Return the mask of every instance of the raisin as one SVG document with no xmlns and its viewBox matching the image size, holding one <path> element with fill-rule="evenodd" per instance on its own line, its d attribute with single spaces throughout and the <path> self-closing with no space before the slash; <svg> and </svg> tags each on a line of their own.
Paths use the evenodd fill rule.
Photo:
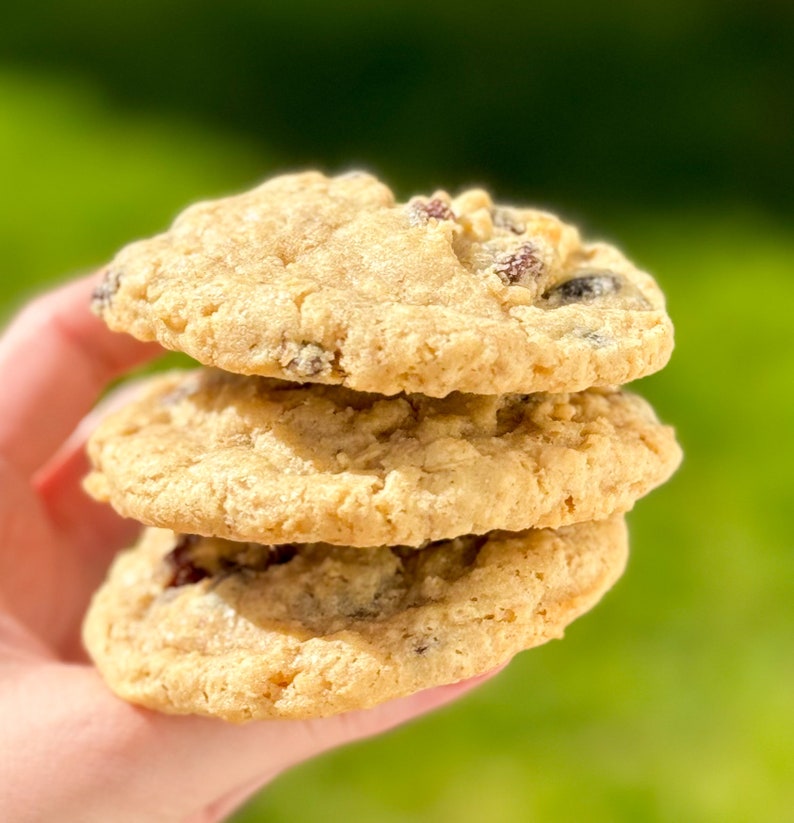
<svg viewBox="0 0 794 823">
<path fill-rule="evenodd" d="M 223 544 L 235 549 L 231 554 L 211 554 L 203 558 L 203 565 L 196 561 L 193 550 L 203 538 L 196 535 L 182 535 L 175 546 L 165 559 L 171 570 L 171 576 L 165 588 L 169 588 L 192 584 L 209 577 L 232 574 L 243 571 L 262 572 L 274 565 L 280 565 L 288 562 L 298 553 L 298 548 L 295 544 L 264 545 L 253 543 L 238 543 L 227 542 Z"/>
<path fill-rule="evenodd" d="M 335 356 L 318 344 L 310 342 L 302 342 L 299 347 L 295 356 L 286 363 L 285 368 L 300 378 L 315 377 L 330 370 Z"/>
<path fill-rule="evenodd" d="M 196 535 L 181 535 L 175 547 L 166 555 L 165 559 L 171 570 L 171 576 L 165 588 L 178 587 L 195 583 L 209 576 L 209 572 L 194 563 L 191 553 L 191 549 L 201 538 Z"/>
<path fill-rule="evenodd" d="M 108 268 L 105 272 L 102 281 L 92 292 L 92 306 L 97 310 L 101 311 L 107 308 L 111 305 L 113 297 L 118 290 L 122 275 L 122 269 Z"/>
<path fill-rule="evenodd" d="M 622 282 L 619 277 L 609 272 L 601 271 L 594 271 L 585 273 L 557 285 L 544 294 L 543 298 L 556 305 L 564 305 L 576 302 L 588 302 L 598 298 L 617 293 L 621 290 Z"/>
<path fill-rule="evenodd" d="M 538 248 L 533 243 L 528 243 L 519 247 L 516 251 L 498 258 L 494 265 L 494 271 L 506 285 L 528 286 L 542 274 L 544 267 L 543 261 L 540 256 Z"/>
<path fill-rule="evenodd" d="M 439 198 L 434 198 L 426 202 L 415 201 L 410 204 L 410 212 L 411 222 L 415 225 L 428 222 L 430 219 L 441 220 L 454 220 L 455 216 L 449 205 Z"/>
</svg>

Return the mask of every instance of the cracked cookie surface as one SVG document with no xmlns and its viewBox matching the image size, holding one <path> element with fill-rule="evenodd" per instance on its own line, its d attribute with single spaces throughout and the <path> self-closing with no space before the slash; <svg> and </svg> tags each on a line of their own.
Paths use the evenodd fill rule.
<svg viewBox="0 0 794 823">
<path fill-rule="evenodd" d="M 182 351 L 203 363 L 239 373 L 332 384 L 379 393 L 419 392 L 435 397 L 458 391 L 487 394 L 545 391 L 575 391 L 595 385 L 622 384 L 663 367 L 672 351 L 673 333 L 660 290 L 649 275 L 638 270 L 610 245 L 582 243 L 575 228 L 542 211 L 496 205 L 483 190 L 470 190 L 453 199 L 443 192 L 397 204 L 391 190 L 369 175 L 357 173 L 330 178 L 315 172 L 277 177 L 244 194 L 192 206 L 180 215 L 167 233 L 126 246 L 115 258 L 95 296 L 94 307 L 111 328 Z"/>
<path fill-rule="evenodd" d="M 275 563 L 261 562 L 272 549 L 211 539 L 181 537 L 167 530 L 148 529 L 138 546 L 118 556 L 106 582 L 94 597 L 84 625 L 85 645 L 111 689 L 127 700 L 170 713 L 197 713 L 236 721 L 272 717 L 309 718 L 362 708 L 433 686 L 459 681 L 492 670 L 520 651 L 562 636 L 565 626 L 594 605 L 622 573 L 628 552 L 624 519 L 615 518 L 553 530 L 532 530 L 442 541 L 420 550 L 382 547 L 366 550 L 320 545 L 294 546 Z M 204 565 L 205 576 L 194 582 L 174 583 L 174 552 L 181 546 L 191 563 Z"/>
<path fill-rule="evenodd" d="M 634 501 L 667 479 L 681 459 L 672 429 L 661 424 L 643 399 L 617 390 L 589 390 L 582 393 L 490 396 L 454 393 L 443 399 L 410 394 L 390 397 L 354 392 L 339 386 L 301 385 L 210 370 L 156 376 L 137 400 L 106 418 L 88 442 L 93 469 L 85 486 L 98 500 L 109 501 L 120 513 L 154 526 L 230 539 L 278 543 L 319 541 L 358 546 L 406 544 L 417 546 L 427 541 L 504 528 L 550 527 L 600 518 L 632 508 Z"/>
</svg>

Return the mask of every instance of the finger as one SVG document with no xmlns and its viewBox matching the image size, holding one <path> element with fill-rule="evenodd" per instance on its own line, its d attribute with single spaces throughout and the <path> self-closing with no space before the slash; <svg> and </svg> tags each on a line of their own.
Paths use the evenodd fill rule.
<svg viewBox="0 0 794 823">
<path fill-rule="evenodd" d="M 133 545 L 141 529 L 140 523 L 120 516 L 109 506 L 93 500 L 82 488 L 82 481 L 90 469 L 85 446 L 86 439 L 106 414 L 123 405 L 139 392 L 146 381 L 139 380 L 126 383 L 107 395 L 81 422 L 52 459 L 36 474 L 34 482 L 41 504 L 61 547 L 58 566 L 74 568 L 68 604 L 61 596 L 62 606 L 58 641 L 53 644 L 64 660 L 86 662 L 79 636 L 79 627 L 90 597 L 103 580 L 113 556 L 121 549 Z"/>
<path fill-rule="evenodd" d="M 152 344 L 144 344 L 128 336 L 112 333 L 89 309 L 92 290 L 99 284 L 99 275 L 93 275 L 70 283 L 33 301 L 16 317 L 0 340 L 0 383 L 15 390 L 0 393 L 0 453 L 27 475 L 31 474 L 51 456 L 90 408 L 106 384 L 118 374 L 156 356 L 162 349 Z"/>
<path fill-rule="evenodd" d="M 0 657 L 5 665 L 12 663 L 32 664 L 44 660 L 53 661 L 57 659 L 50 648 L 34 633 L 14 616 L 4 603 L 0 611 Z"/>
<path fill-rule="evenodd" d="M 109 558 L 120 548 L 128 545 L 140 529 L 139 523 L 119 517 L 109 506 L 95 502 L 82 488 L 82 481 L 91 469 L 86 452 L 86 441 L 104 417 L 114 410 L 123 406 L 140 393 L 147 383 L 146 378 L 127 382 L 110 393 L 84 418 L 56 454 L 36 475 L 35 486 L 54 526 L 73 552 L 79 553 L 86 563 L 91 564 L 97 560 L 105 566 Z"/>
<path fill-rule="evenodd" d="M 31 633 L 48 643 L 51 631 L 60 625 L 59 614 L 63 591 L 58 587 L 61 582 L 68 593 L 71 570 L 61 568 L 46 514 L 38 498 L 18 470 L 0 457 L 0 608 L 20 622 Z"/>
<path fill-rule="evenodd" d="M 489 676 L 416 694 L 369 710 L 313 721 L 271 721 L 239 726 L 201 718 L 167 716 L 139 709 L 115 698 L 88 666 L 43 665 L 18 671 L 10 694 L 0 694 L 0 713 L 6 744 L 20 755 L 13 762 L 6 804 L 13 820 L 15 809 L 25 809 L 33 819 L 57 819 L 63 821 L 112 820 L 116 823 L 151 821 L 211 820 L 210 809 L 225 813 L 236 791 L 239 799 L 289 766 L 335 746 L 388 730 L 459 697 Z"/>
<path fill-rule="evenodd" d="M 39 485 L 40 500 L 53 531 L 58 534 L 59 555 L 57 559 L 61 580 L 68 575 L 69 587 L 64 586 L 59 593 L 59 620 L 56 634 L 50 638 L 53 646 L 65 661 L 86 661 L 80 640 L 80 625 L 92 593 L 100 586 L 115 553 L 133 544 L 141 529 L 140 523 L 122 518 L 109 506 L 91 499 L 81 488 L 81 482 L 88 470 L 88 462 L 83 449 L 75 443 L 69 451 L 61 454 L 57 464 L 49 467 L 46 476 Z"/>
<path fill-rule="evenodd" d="M 189 816 L 183 823 L 214 823 L 227 820 L 230 815 L 240 808 L 249 800 L 269 781 L 264 777 L 260 776 L 233 790 L 208 806 L 196 813 Z"/>
<path fill-rule="evenodd" d="M 42 499 L 16 470 L 0 457 L 0 604 L 0 608 L 15 618 L 51 652 L 67 659 L 86 660 L 79 640 L 79 626 L 91 593 L 96 589 L 104 576 L 109 559 L 106 555 L 92 555 L 79 549 L 72 551 L 65 550 L 67 536 L 63 533 Z M 97 530 L 92 540 L 99 540 L 102 533 L 110 535 L 121 544 L 120 535 L 123 527 L 129 531 L 131 541 L 139 527 L 131 522 L 113 523 L 113 519 L 120 521 L 110 508 L 96 504 L 94 519 L 83 526 L 86 533 Z"/>
<path fill-rule="evenodd" d="M 429 712 L 457 699 L 492 677 L 504 667 L 484 675 L 454 684 L 424 691 L 405 699 L 392 701 L 370 710 L 350 713 L 316 721 L 305 722 L 302 729 L 297 730 L 301 743 L 290 762 L 284 762 L 275 768 L 258 774 L 254 779 L 238 786 L 210 805 L 189 816 L 186 823 L 211 823 L 224 820 L 281 772 L 301 761 L 341 745 L 388 731 L 399 725 Z"/>
<path fill-rule="evenodd" d="M 69 552 L 80 556 L 83 562 L 90 564 L 97 562 L 105 565 L 110 557 L 119 549 L 128 545 L 140 530 L 140 523 L 122 518 L 109 505 L 93 500 L 82 488 L 82 481 L 89 470 L 89 462 L 83 448 L 75 446 L 61 456 L 57 464 L 49 468 L 45 478 L 37 485 L 43 504 L 53 526 Z"/>
<path fill-rule="evenodd" d="M 209 735 L 218 736 L 215 746 L 221 754 L 222 762 L 194 762 L 198 784 L 194 786 L 194 796 L 198 801 L 202 788 L 210 789 L 211 795 L 222 799 L 199 805 L 186 818 L 191 821 L 221 821 L 241 803 L 283 771 L 303 761 L 339 746 L 386 732 L 456 700 L 495 675 L 496 671 L 459 683 L 427 690 L 365 710 L 311 721 L 278 721 L 253 723 L 237 728 L 224 724 L 208 731 Z M 201 751 L 194 746 L 190 751 Z"/>
<path fill-rule="evenodd" d="M 494 672 L 459 683 L 427 690 L 365 710 L 311 721 L 281 721 L 253 723 L 237 728 L 226 725 L 208 731 L 213 736 L 222 735 L 224 739 L 216 744 L 221 752 L 222 763 L 194 762 L 198 781 L 194 788 L 198 800 L 200 789 L 206 787 L 215 796 L 222 796 L 226 802 L 195 806 L 192 815 L 196 821 L 223 820 L 210 814 L 209 810 L 227 813 L 233 810 L 232 800 L 242 801 L 288 768 L 336 747 L 385 732 L 456 700 L 493 676 Z M 236 788 L 225 794 L 223 788 L 230 785 Z"/>
</svg>

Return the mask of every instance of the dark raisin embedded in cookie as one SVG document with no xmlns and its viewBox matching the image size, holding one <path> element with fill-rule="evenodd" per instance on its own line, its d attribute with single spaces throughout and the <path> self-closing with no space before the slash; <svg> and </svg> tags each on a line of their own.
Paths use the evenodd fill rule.
<svg viewBox="0 0 794 823">
<path fill-rule="evenodd" d="M 191 550 L 202 538 L 196 535 L 181 535 L 175 547 L 166 555 L 165 560 L 171 573 L 165 588 L 173 588 L 196 583 L 209 576 L 209 572 L 194 563 Z"/>
<path fill-rule="evenodd" d="M 551 305 L 558 306 L 578 302 L 587 302 L 610 295 L 616 294 L 621 290 L 623 283 L 622 279 L 613 273 L 606 271 L 589 271 L 555 286 L 542 296 Z"/>
<path fill-rule="evenodd" d="M 411 221 L 414 225 L 427 222 L 431 219 L 440 220 L 454 220 L 455 216 L 450 206 L 442 200 L 437 197 L 425 202 L 419 201 L 410 202 L 410 215 Z"/>
<path fill-rule="evenodd" d="M 170 577 L 165 588 L 172 588 L 196 583 L 206 578 L 244 572 L 264 572 L 272 566 L 285 564 L 295 557 L 300 547 L 294 544 L 267 545 L 255 543 L 240 543 L 222 540 L 213 540 L 194 535 L 181 535 L 174 549 L 166 555 L 165 560 L 170 570 Z"/>
<path fill-rule="evenodd" d="M 92 307 L 96 312 L 100 313 L 111 305 L 114 296 L 118 290 L 122 275 L 122 270 L 118 268 L 108 268 L 105 272 L 102 281 L 92 292 Z"/>
<path fill-rule="evenodd" d="M 297 351 L 296 355 L 287 362 L 285 368 L 299 378 L 306 378 L 315 377 L 321 374 L 329 372 L 332 366 L 334 355 L 316 343 L 304 342 Z"/>
<path fill-rule="evenodd" d="M 544 263 L 537 247 L 532 243 L 526 243 L 513 252 L 500 256 L 494 264 L 494 271 L 506 285 L 528 286 L 538 279 L 544 270 Z"/>
</svg>

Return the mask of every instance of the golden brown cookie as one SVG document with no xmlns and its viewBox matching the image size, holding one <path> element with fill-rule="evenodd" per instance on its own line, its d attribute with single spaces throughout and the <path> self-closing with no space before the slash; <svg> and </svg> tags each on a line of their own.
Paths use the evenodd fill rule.
<svg viewBox="0 0 794 823">
<path fill-rule="evenodd" d="M 663 367 L 672 351 L 673 335 L 662 294 L 652 278 L 629 263 L 617 250 L 603 243 L 582 243 L 575 228 L 540 210 L 495 205 L 483 190 L 470 190 L 453 199 L 443 192 L 398 204 L 388 188 L 369 175 L 357 173 L 331 178 L 312 172 L 275 178 L 245 194 L 191 206 L 165 234 L 132 244 L 117 254 L 95 296 L 94 307 L 111 327 L 189 354 L 201 362 L 234 372 L 330 384 L 390 395 L 404 391 L 441 397 L 455 390 L 482 394 L 576 391 L 595 385 L 622 384 Z"/>
<path fill-rule="evenodd" d="M 495 668 L 522 650 L 562 636 L 564 627 L 594 604 L 622 573 L 627 555 L 627 535 L 622 517 L 552 530 L 470 536 L 431 545 L 421 550 L 382 547 L 367 550 L 318 545 L 267 547 L 176 535 L 164 530 L 147 530 L 140 545 L 118 557 L 105 584 L 95 596 L 83 627 L 86 646 L 108 685 L 124 699 L 166 712 L 203 714 L 238 721 L 270 717 L 309 718 L 363 708 L 433 686 L 459 681 Z"/>
<path fill-rule="evenodd" d="M 631 508 L 634 501 L 667 479 L 681 460 L 672 429 L 659 423 L 645 400 L 618 390 L 591 390 L 574 394 L 485 396 L 454 393 L 443 399 L 416 395 L 386 397 L 315 384 L 300 385 L 215 371 L 198 371 L 155 378 L 140 399 L 108 417 L 90 439 L 89 452 L 94 470 L 85 483 L 91 494 L 144 523 L 183 532 L 270 543 L 319 541 L 352 546 L 411 544 L 500 528 L 516 530 L 600 519 Z"/>
</svg>

